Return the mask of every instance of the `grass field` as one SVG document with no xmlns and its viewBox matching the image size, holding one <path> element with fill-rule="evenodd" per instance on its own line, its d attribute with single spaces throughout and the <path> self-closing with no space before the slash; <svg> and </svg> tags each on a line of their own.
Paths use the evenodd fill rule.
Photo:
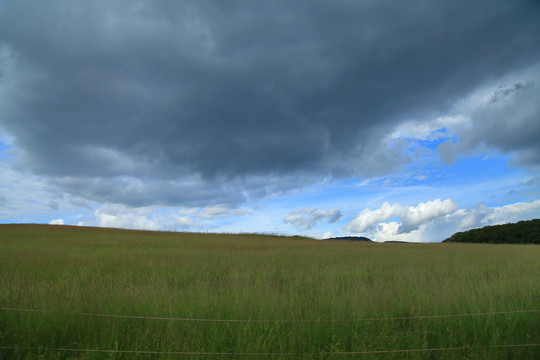
<svg viewBox="0 0 540 360">
<path fill-rule="evenodd" d="M 505 347 L 509 345 L 540 344 L 540 312 L 515 312 L 540 309 L 540 246 L 530 245 L 434 244 L 389 244 L 319 241 L 295 237 L 147 232 L 45 225 L 0 225 L 0 359 L 361 359 L 540 359 L 540 346 Z M 259 320 L 248 322 L 200 321 L 96 316 L 87 314 L 106 314 L 188 319 Z M 487 313 L 492 312 L 513 312 L 505 314 L 427 318 L 385 319 L 434 315 Z M 364 352 L 443 348 L 462 349 L 406 352 L 360 353 Z M 41 310 L 37 312 L 11 310 L 6 308 Z M 103 352 L 64 349 L 108 350 Z M 174 352 L 174 354 L 157 354 L 152 352 Z"/>
</svg>

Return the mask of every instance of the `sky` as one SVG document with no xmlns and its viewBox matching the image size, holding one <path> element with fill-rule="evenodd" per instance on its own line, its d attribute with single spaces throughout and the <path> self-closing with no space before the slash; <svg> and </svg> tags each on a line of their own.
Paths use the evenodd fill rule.
<svg viewBox="0 0 540 360">
<path fill-rule="evenodd" d="M 294 0 L 247 1 L 55 0 L 46 1 L 0 0 L 0 223 L 41 223 L 192 232 L 299 234 L 319 239 L 334 236 L 365 236 L 377 241 L 439 242 L 459 231 L 540 217 L 540 2 L 523 0 L 467 1 Z"/>
</svg>

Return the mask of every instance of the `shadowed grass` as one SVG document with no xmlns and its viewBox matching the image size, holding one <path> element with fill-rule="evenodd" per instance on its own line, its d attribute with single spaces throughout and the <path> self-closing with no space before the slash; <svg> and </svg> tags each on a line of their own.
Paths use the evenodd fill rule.
<svg viewBox="0 0 540 360">
<path fill-rule="evenodd" d="M 335 355 L 340 352 L 457 347 L 477 347 L 540 342 L 540 313 L 526 313 L 448 318 L 329 322 L 312 322 L 304 320 L 342 320 L 540 309 L 540 246 L 526 245 L 419 244 L 383 244 L 317 241 L 312 239 L 254 235 L 170 233 L 33 225 L 0 225 L 0 306 L 46 310 L 53 313 L 0 311 L 0 346 L 17 346 L 21 348 L 65 348 L 192 352 L 296 354 L 292 355 L 186 355 L 181 358 L 281 359 L 358 358 L 353 355 Z M 442 352 L 395 353 L 367 355 L 373 358 L 533 359 L 540 354 L 540 347 L 455 350 Z M 179 358 L 171 355 L 0 349 L 0 358 L 90 359 Z M 92 313 L 184 318 L 269 320 L 265 322 L 194 322 L 84 316 L 74 313 Z"/>
</svg>

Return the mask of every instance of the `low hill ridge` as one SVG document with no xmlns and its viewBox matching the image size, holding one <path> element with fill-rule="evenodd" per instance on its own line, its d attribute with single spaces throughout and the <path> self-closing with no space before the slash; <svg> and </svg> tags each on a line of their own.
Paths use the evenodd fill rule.
<svg viewBox="0 0 540 360">
<path fill-rule="evenodd" d="M 351 241 L 370 242 L 374 242 L 370 239 L 365 237 L 357 236 L 346 236 L 342 237 L 337 237 L 327 238 L 323 240 L 334 240 Z"/>
</svg>

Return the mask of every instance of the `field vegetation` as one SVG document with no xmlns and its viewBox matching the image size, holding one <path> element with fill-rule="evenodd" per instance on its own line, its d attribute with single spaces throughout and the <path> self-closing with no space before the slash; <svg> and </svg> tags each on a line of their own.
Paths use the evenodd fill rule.
<svg viewBox="0 0 540 360">
<path fill-rule="evenodd" d="M 439 244 L 387 244 L 339 241 L 320 241 L 297 237 L 250 235 L 151 232 L 41 225 L 0 225 L 0 359 L 373 359 L 539 359 L 540 352 L 540 332 L 540 246 L 529 245 Z M 179 320 L 184 319 L 253 320 L 244 322 Z M 171 318 L 167 319 L 98 316 L 92 314 Z M 450 314 L 471 316 L 435 317 L 418 317 Z M 397 350 L 420 350 L 439 349 L 430 351 L 386 352 Z"/>
</svg>

